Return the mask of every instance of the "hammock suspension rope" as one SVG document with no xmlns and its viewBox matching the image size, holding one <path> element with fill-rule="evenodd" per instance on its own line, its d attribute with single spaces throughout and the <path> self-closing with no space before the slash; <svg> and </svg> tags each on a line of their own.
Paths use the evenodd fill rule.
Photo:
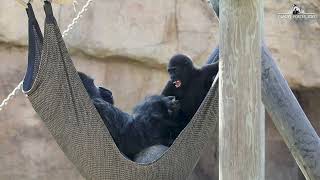
<svg viewBox="0 0 320 180">
<path fill-rule="evenodd" d="M 72 23 L 68 25 L 67 29 L 64 32 L 63 30 L 62 36 L 64 37 L 68 36 L 69 32 L 73 29 L 74 25 L 76 25 L 83 16 L 84 13 L 87 12 L 88 8 L 91 4 L 94 1 L 92 0 L 88 0 L 81 10 L 77 15 L 72 21 Z M 18 92 L 22 90 L 22 86 L 23 82 L 22 80 L 15 89 L 1 102 L 0 106 L 0 110 L 1 112 L 4 108 L 4 107 L 8 105 L 9 101 L 11 101 L 18 93 Z M 25 2 L 22 0 L 16 0 L 19 4 L 24 6 L 25 7 L 26 7 Z M 75 0 L 74 3 L 74 10 L 75 8 L 75 4 L 77 4 L 79 3 Z M 31 2 L 30 0 L 29 2 Z"/>
</svg>

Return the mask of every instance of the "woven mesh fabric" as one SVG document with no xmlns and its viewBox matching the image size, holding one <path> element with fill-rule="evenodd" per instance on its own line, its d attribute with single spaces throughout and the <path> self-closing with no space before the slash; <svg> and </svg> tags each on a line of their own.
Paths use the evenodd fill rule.
<svg viewBox="0 0 320 180">
<path fill-rule="evenodd" d="M 31 88 L 27 93 L 29 99 L 36 112 L 37 112 L 65 154 L 74 164 L 83 176 L 87 179 L 128 180 L 182 180 L 187 178 L 192 171 L 198 160 L 203 149 L 207 146 L 208 140 L 213 134 L 213 132 L 216 128 L 218 117 L 218 84 L 216 80 L 199 109 L 191 121 L 178 137 L 169 149 L 156 161 L 146 165 L 138 164 L 127 159 L 120 153 L 100 116 L 96 110 L 83 85 L 71 60 L 52 12 L 50 3 L 46 2 L 45 7 L 46 16 L 43 48 L 40 65 L 33 71 L 37 74 Z"/>
<path fill-rule="evenodd" d="M 31 87 L 32 84 L 36 77 L 37 73 L 37 69 L 38 69 L 41 57 L 42 48 L 43 42 L 43 37 L 39 26 L 34 14 L 33 9 L 30 3 L 28 3 L 28 8 L 26 9 L 28 16 L 28 26 L 29 36 L 28 63 L 27 72 L 33 72 L 31 73 L 27 73 L 24 78 L 23 85 L 23 91 L 28 91 Z"/>
</svg>

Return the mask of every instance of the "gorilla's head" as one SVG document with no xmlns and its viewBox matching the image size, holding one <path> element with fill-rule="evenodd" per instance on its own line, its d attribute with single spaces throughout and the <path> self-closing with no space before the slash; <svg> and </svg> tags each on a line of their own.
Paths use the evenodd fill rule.
<svg viewBox="0 0 320 180">
<path fill-rule="evenodd" d="M 135 120 L 141 121 L 145 121 L 146 124 L 149 124 L 150 128 L 164 129 L 172 126 L 176 126 L 175 119 L 180 109 L 180 103 L 172 96 L 167 97 L 158 95 L 154 95 L 152 96 L 146 97 L 144 101 L 138 104 L 133 110 L 133 116 Z"/>
<path fill-rule="evenodd" d="M 191 78 L 192 74 L 194 68 L 192 60 L 187 56 L 182 54 L 176 54 L 170 59 L 168 67 L 168 72 L 170 76 L 170 78 L 172 82 L 176 88 L 185 87 L 188 83 L 189 79 Z"/>
<path fill-rule="evenodd" d="M 155 95 L 148 97 L 142 102 L 135 107 L 133 111 L 133 118 L 136 123 L 136 129 L 144 129 L 143 131 L 145 134 L 145 140 L 152 144 L 157 144 L 170 145 L 176 137 L 174 133 L 175 129 L 179 128 L 179 122 L 177 122 L 177 117 L 180 111 L 180 103 L 173 97 L 168 97 Z"/>
</svg>

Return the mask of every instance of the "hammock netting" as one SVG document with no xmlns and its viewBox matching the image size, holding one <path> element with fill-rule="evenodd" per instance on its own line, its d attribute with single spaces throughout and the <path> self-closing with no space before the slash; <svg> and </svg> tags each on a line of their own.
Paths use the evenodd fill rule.
<svg viewBox="0 0 320 180">
<path fill-rule="evenodd" d="M 213 136 L 218 120 L 218 84 L 216 79 L 202 104 L 190 122 L 166 152 L 158 159 L 148 164 L 138 164 L 128 159 L 119 151 L 99 114 L 95 108 L 82 83 L 73 64 L 56 21 L 53 15 L 51 4 L 46 1 L 44 7 L 46 16 L 43 38 L 38 24 L 35 18 L 30 4 L 27 10 L 29 17 L 29 46 L 28 67 L 24 82 L 23 89 L 35 110 L 39 115 L 64 153 L 77 168 L 85 179 L 135 180 L 143 179 L 146 180 L 178 180 L 186 179 L 192 171 L 196 164 L 204 148 L 207 148 L 208 140 Z"/>
</svg>

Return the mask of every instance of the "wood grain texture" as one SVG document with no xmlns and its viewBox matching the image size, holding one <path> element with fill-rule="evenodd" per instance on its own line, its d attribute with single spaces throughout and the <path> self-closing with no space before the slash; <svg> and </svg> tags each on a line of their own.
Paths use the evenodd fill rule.
<svg viewBox="0 0 320 180">
<path fill-rule="evenodd" d="M 265 43 L 262 47 L 262 99 L 266 109 L 270 115 L 273 122 L 280 133 L 304 175 L 306 179 L 315 180 L 320 180 L 320 139 L 292 92 L 287 82 L 280 71 Z M 216 7 L 214 10 L 220 8 Z"/>
<path fill-rule="evenodd" d="M 265 124 L 262 104 L 261 101 L 261 42 L 262 0 L 225 0 L 220 2 L 220 52 L 219 89 L 220 93 L 219 100 L 219 172 L 219 180 L 263 180 L 265 176 Z"/>
</svg>

